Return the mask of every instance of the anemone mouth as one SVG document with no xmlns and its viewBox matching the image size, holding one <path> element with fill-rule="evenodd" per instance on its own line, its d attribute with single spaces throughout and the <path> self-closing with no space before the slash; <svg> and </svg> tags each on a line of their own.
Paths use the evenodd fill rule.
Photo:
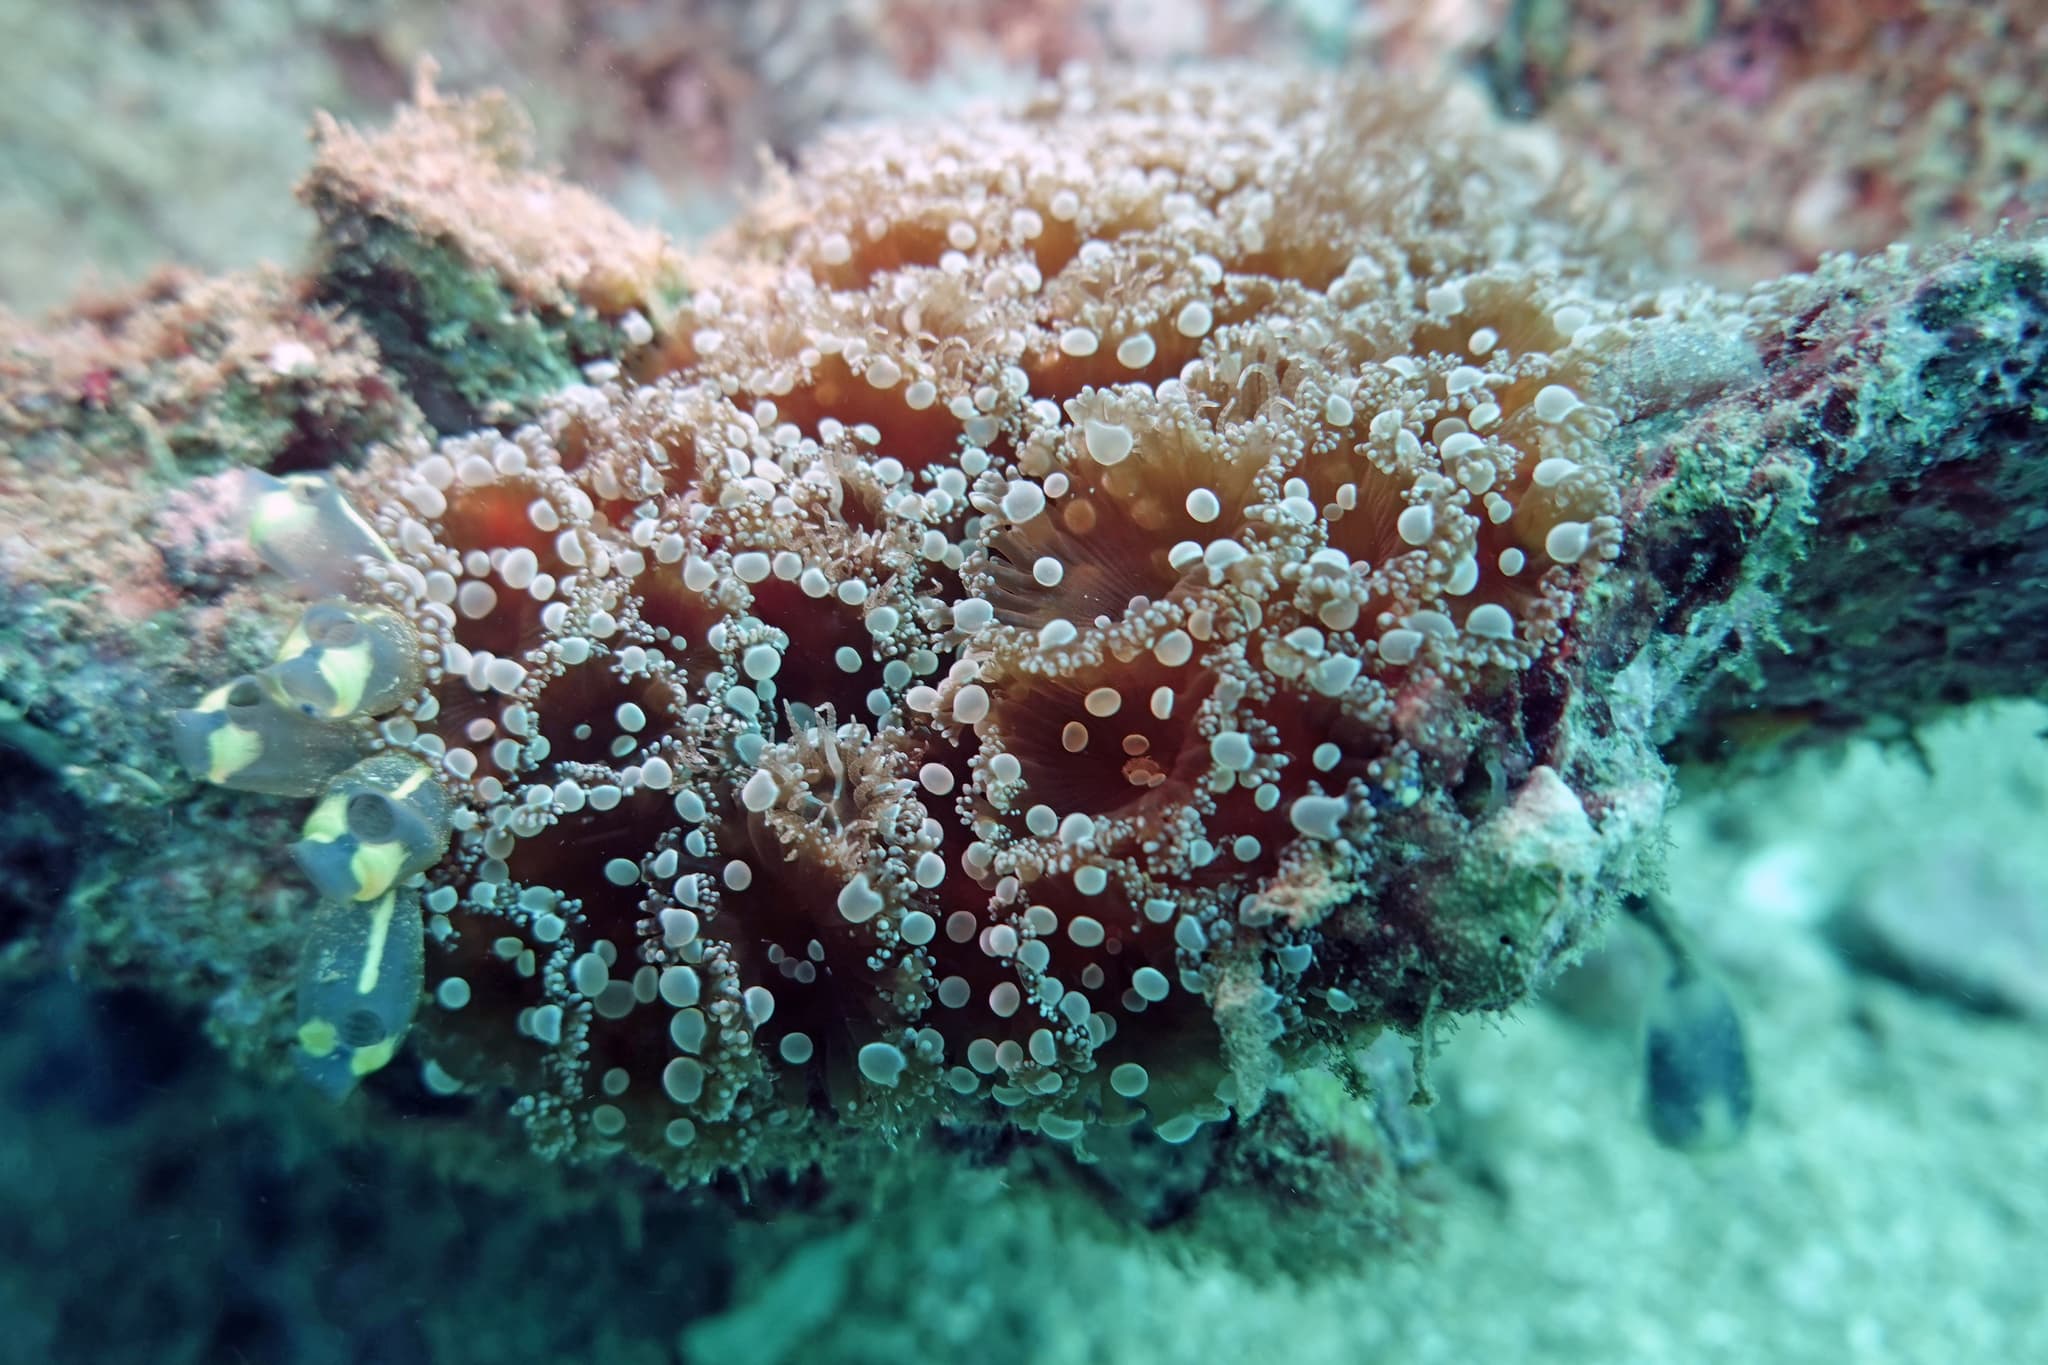
<svg viewBox="0 0 2048 1365">
<path fill-rule="evenodd" d="M 1361 451 L 1340 449 L 1305 460 L 1298 473 L 1306 482 L 1312 499 L 1327 522 L 1327 543 L 1355 562 L 1363 562 L 1376 567 L 1414 548 L 1401 537 L 1400 518 L 1409 505 L 1404 493 L 1412 480 L 1382 471 Z"/>
<path fill-rule="evenodd" d="M 561 518 L 539 484 L 528 478 L 502 478 L 492 483 L 454 488 L 439 519 L 444 542 L 452 544 L 479 545 L 528 550 L 535 557 L 539 572 L 560 575 L 570 570 L 557 553 L 557 519 Z"/>
<path fill-rule="evenodd" d="M 1098 449 L 1119 449 L 1116 461 L 1105 464 L 1093 454 L 1077 454 L 1066 467 L 1067 490 L 1030 520 L 1005 527 L 989 536 L 983 564 L 992 581 L 987 594 L 1002 623 L 1036 629 L 1058 618 L 1080 623 L 1119 619 L 1134 600 L 1159 601 L 1170 597 L 1184 581 L 1173 552 L 1181 543 L 1201 544 L 1239 529 L 1259 461 L 1234 458 L 1216 437 L 1179 415 L 1122 405 L 1104 412 L 1121 420 L 1084 419 L 1081 428 Z"/>
<path fill-rule="evenodd" d="M 535 645 L 546 634 L 541 623 L 543 600 L 532 595 L 535 586 L 575 575 L 580 566 L 563 559 L 564 536 L 558 533 L 564 517 L 537 482 L 521 476 L 482 485 L 450 488 L 441 518 L 441 538 L 448 544 L 494 547 L 450 581 L 435 584 L 455 611 L 454 636 L 467 649 L 512 657 Z"/>
<path fill-rule="evenodd" d="M 1134 662 L 1052 678 L 1018 678 L 1003 685 L 985 742 L 1012 755 L 1020 766 L 1024 785 L 1020 804 L 1099 818 L 1136 818 L 1186 801 L 1209 768 L 1208 755 L 1196 732 L 1196 716 L 1216 681 L 1210 671 L 1161 666 L 1148 655 Z"/>
<path fill-rule="evenodd" d="M 615 863 L 630 863 L 637 869 L 652 848 L 679 825 L 672 806 L 660 794 L 643 790 L 616 796 L 609 794 L 617 790 L 593 778 L 583 783 L 570 779 L 559 785 L 574 809 L 565 809 L 545 828 L 518 839 L 504 859 L 510 882 L 551 888 L 566 898 L 583 899 L 586 912 L 609 929 L 615 925 L 631 926 L 638 919 L 638 907 L 646 891 L 637 870 L 630 881 L 618 881 L 610 873 Z M 688 872 L 709 871 L 711 864 L 690 862 L 683 867 Z"/>
<path fill-rule="evenodd" d="M 846 428 L 872 427 L 877 437 L 875 449 L 898 460 L 908 470 L 914 471 L 943 462 L 954 453 L 962 437 L 963 423 L 937 395 L 933 383 L 908 376 L 906 364 L 893 355 L 874 355 L 857 374 L 843 355 L 825 355 L 798 386 L 772 396 L 779 419 L 822 441 L 827 419 Z"/>
<path fill-rule="evenodd" d="M 646 676 L 624 678 L 608 668 L 587 663 L 546 680 L 535 705 L 547 751 L 547 764 L 558 770 L 563 765 L 612 765 L 640 751 L 650 736 L 664 732 L 674 721 L 682 702 L 670 680 Z"/>
<path fill-rule="evenodd" d="M 1455 285 L 1463 305 L 1449 321 L 1428 320 L 1417 327 L 1408 346 L 1413 353 L 1437 352 L 1447 355 L 1491 356 L 1495 351 L 1515 355 L 1555 351 L 1571 343 L 1569 310 L 1557 308 L 1540 282 L 1528 276 L 1499 273 L 1467 277 Z M 1485 347 L 1474 347 L 1474 336 L 1488 333 Z"/>
<path fill-rule="evenodd" d="M 1101 618 L 1118 620 L 1136 599 L 1164 599 L 1178 584 L 1182 575 L 1168 564 L 1163 552 L 1150 549 L 1124 525 L 1100 528 L 1093 506 L 1073 518 L 1087 529 L 1078 533 L 1056 525 L 1029 533 L 1023 528 L 1009 528 L 991 538 L 986 563 L 993 582 L 987 596 L 1000 622 L 1037 629 L 1057 618 L 1089 624 Z M 1061 508 L 1062 517 L 1076 508 Z"/>
<path fill-rule="evenodd" d="M 778 704 L 792 702 L 838 715 L 853 716 L 867 714 L 868 699 L 885 684 L 885 665 L 861 611 L 832 593 L 811 597 L 793 581 L 770 578 L 753 586 L 753 612 L 761 621 L 782 631 L 793 645 L 783 651 L 773 681 Z"/>
</svg>

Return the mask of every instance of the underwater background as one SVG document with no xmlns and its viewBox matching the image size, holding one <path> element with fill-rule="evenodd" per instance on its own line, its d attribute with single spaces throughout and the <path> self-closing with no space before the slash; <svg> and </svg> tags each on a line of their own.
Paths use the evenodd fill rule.
<svg viewBox="0 0 2048 1365">
<path fill-rule="evenodd" d="M 1208 1136 L 1097 1167 L 1047 1143 L 968 1132 L 904 1138 L 898 1155 L 675 1189 L 625 1160 L 568 1167 L 458 1126 L 449 1093 L 406 1056 L 343 1103 L 279 1076 L 256 1033 L 292 972 L 276 944 L 313 895 L 249 849 L 289 842 L 300 809 L 188 783 L 166 738 L 171 716 L 229 673 L 216 657 L 196 662 L 132 562 L 91 563 L 93 489 L 37 512 L 32 473 L 57 431 L 106 459 L 150 445 L 73 417 L 111 407 L 92 349 L 134 300 L 188 302 L 198 278 L 306 256 L 316 213 L 293 199 L 315 110 L 381 127 L 433 58 L 444 95 L 501 87 L 531 116 L 540 161 L 636 222 L 700 243 L 825 130 L 879 118 L 948 120 L 971 100 L 1020 99 L 1062 72 L 1261 71 L 1458 91 L 1598 165 L 1686 277 L 1732 293 L 1894 244 L 2032 243 L 2048 183 L 2048 5 L 1901 0 L 1883 5 L 1511 0 L 842 0 L 817 3 L 329 0 L 0 4 L 0 844 L 0 1362 L 940 1362 L 1939 1362 L 2048 1360 L 2048 705 L 2025 647 L 1910 705 L 1722 706 L 1712 724 L 1661 735 L 1674 772 L 1638 919 L 1614 908 L 1527 999 L 1391 1032 L 1328 1076 L 1279 1082 L 1298 1129 L 1262 1131 L 1257 1154 Z M 151 521 L 179 552 L 170 580 L 195 593 L 252 572 L 191 503 Z M 367 387 L 317 440 L 270 439 L 299 471 L 342 460 L 409 420 Z M 2011 334 L 2011 457 L 2044 457 L 2037 322 Z M 2005 634 L 2047 640 L 2037 516 L 2021 516 L 2025 571 L 1982 585 L 2006 597 Z M 166 480 L 219 432 L 291 423 L 260 405 L 216 410 L 145 455 Z M 212 954 L 206 903 L 272 934 L 246 967 Z M 1741 1037 L 1699 1040 L 1697 1010 L 1672 995 L 1695 974 L 1732 1007 Z M 1691 1087 L 1733 1112 L 1724 1141 L 1695 1143 L 1671 1112 Z M 221 863 L 151 866 L 150 847 L 217 837 Z M 1646 1065 L 1646 1027 L 1712 1054 Z M 2014 288 L 2014 315 L 2047 298 L 2038 270 Z M 123 655 L 80 619 L 118 617 Z M 84 376 L 54 407 L 50 373 Z"/>
</svg>

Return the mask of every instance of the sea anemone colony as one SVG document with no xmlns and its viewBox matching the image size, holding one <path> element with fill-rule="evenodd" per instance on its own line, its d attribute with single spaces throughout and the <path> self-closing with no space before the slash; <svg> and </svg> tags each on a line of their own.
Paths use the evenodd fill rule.
<svg viewBox="0 0 2048 1365">
<path fill-rule="evenodd" d="M 627 355 L 589 369 L 527 425 L 378 450 L 343 479 L 251 477 L 251 542 L 313 601 L 270 667 L 222 686 L 176 722 L 186 763 L 215 783 L 315 801 L 295 854 L 320 895 L 298 987 L 302 1068 L 336 1095 L 414 1049 L 431 1089 L 507 1106 L 546 1155 L 629 1153 L 680 1181 L 813 1161 L 854 1134 L 997 1123 L 1084 1145 L 1093 1125 L 1141 1125 L 1169 1144 L 1256 1104 L 1279 1064 L 1352 1031 L 1515 999 L 1568 931 L 1535 917 L 1445 928 L 1455 871 L 1417 859 L 1415 831 L 1478 821 L 1524 792 L 1585 822 L 1563 779 L 1575 604 L 1621 543 L 1602 371 L 1662 304 L 1624 295 L 1571 196 L 1572 176 L 1452 100 L 1233 75 L 1148 83 L 1074 79 L 1017 110 L 946 125 L 850 131 L 820 145 L 705 258 L 673 316 L 626 316 Z"/>
</svg>

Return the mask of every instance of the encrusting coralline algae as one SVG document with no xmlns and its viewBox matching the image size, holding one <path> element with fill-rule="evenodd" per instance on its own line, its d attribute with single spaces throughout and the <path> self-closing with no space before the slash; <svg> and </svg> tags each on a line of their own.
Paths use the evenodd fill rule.
<svg viewBox="0 0 2048 1365">
<path fill-rule="evenodd" d="M 1445 97 L 1233 74 L 1070 82 L 1014 112 L 944 127 L 840 133 L 751 211 L 670 315 L 623 314 L 628 348 L 512 430 L 384 446 L 340 486 L 307 476 L 244 482 L 258 553 L 316 601 L 271 666 L 213 692 L 177 722 L 193 773 L 248 791 L 320 796 L 295 853 L 323 896 L 298 988 L 302 1066 L 335 1094 L 388 1063 L 408 1028 L 432 1090 L 503 1096 L 545 1154 L 630 1152 L 679 1180 L 805 1163 L 851 1128 L 892 1136 L 930 1122 L 1005 1123 L 1085 1146 L 1091 1126 L 1140 1124 L 1170 1143 L 1259 1102 L 1285 1062 L 1392 1022 L 1513 1003 L 1586 925 L 1603 839 L 1567 780 L 1576 605 L 1623 544 L 1608 375 L 1642 334 L 1707 308 L 1704 293 L 1636 294 L 1564 168 Z M 1474 853 L 1445 864 L 1451 826 Z"/>
</svg>

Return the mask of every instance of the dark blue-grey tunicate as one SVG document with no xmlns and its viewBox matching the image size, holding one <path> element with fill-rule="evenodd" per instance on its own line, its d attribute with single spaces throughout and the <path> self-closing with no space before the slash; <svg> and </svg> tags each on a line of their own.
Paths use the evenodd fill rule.
<svg viewBox="0 0 2048 1365">
<path fill-rule="evenodd" d="M 1739 1018 L 1724 988 L 1695 971 L 1676 971 L 1648 1009 L 1645 1025 L 1646 1118 L 1655 1137 L 1667 1146 L 1690 1151 L 1726 1146 L 1738 1138 L 1747 1126 L 1753 1100 L 1752 1079 Z"/>
</svg>

